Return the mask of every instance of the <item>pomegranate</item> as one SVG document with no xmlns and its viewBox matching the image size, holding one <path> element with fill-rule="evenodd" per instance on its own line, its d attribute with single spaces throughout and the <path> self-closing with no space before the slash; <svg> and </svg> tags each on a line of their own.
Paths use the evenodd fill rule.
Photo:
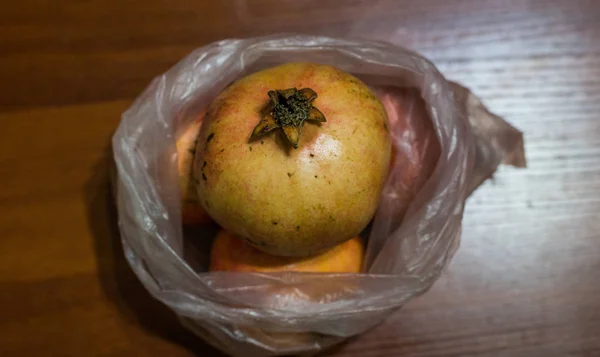
<svg viewBox="0 0 600 357">
<path fill-rule="evenodd" d="M 388 114 L 392 135 L 392 154 L 390 178 L 391 188 L 395 195 L 392 226 L 397 227 L 417 194 L 423 187 L 434 171 L 440 155 L 440 148 L 433 124 L 427 112 L 426 105 L 418 91 L 414 89 L 404 89 L 387 87 L 379 90 L 379 96 Z"/>
<path fill-rule="evenodd" d="M 356 236 L 364 229 L 374 214 L 389 169 L 391 146 L 388 119 L 383 105 L 371 90 L 357 78 L 334 67 L 310 63 L 288 63 L 252 74 L 237 81 L 224 90 L 208 108 L 198 139 L 194 168 L 195 181 L 202 206 L 218 224 L 262 250 L 275 255 L 288 256 L 305 256 L 317 253 Z"/>
<path fill-rule="evenodd" d="M 181 195 L 182 222 L 187 225 L 201 224 L 209 222 L 210 218 L 200 204 L 195 186 L 192 180 L 193 179 L 192 172 L 194 158 L 196 147 L 196 140 L 200 130 L 203 115 L 201 115 L 192 122 L 177 139 L 176 144 L 178 155 L 178 166 L 179 180 Z"/>
</svg>

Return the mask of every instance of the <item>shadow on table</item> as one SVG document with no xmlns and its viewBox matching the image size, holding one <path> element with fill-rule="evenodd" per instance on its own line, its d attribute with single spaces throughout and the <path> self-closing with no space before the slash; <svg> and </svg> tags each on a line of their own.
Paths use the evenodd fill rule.
<svg viewBox="0 0 600 357">
<path fill-rule="evenodd" d="M 112 195 L 112 189 L 110 183 L 110 173 L 113 168 L 112 151 L 109 147 L 100 161 L 96 164 L 92 176 L 86 184 L 85 188 L 88 222 L 94 237 L 95 251 L 98 263 L 99 279 L 103 290 L 109 300 L 116 305 L 124 319 L 137 324 L 142 328 L 171 342 L 175 343 L 200 356 L 225 356 L 214 348 L 208 345 L 181 325 L 176 316 L 172 311 L 149 295 L 130 268 L 123 254 L 118 227 L 116 209 Z"/>
</svg>

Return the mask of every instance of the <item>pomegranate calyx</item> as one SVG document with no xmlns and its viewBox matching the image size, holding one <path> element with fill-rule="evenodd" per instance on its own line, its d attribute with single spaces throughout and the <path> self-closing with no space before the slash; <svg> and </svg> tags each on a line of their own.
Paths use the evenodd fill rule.
<svg viewBox="0 0 600 357">
<path fill-rule="evenodd" d="M 303 125 L 306 121 L 325 122 L 326 118 L 312 103 L 317 97 L 316 92 L 309 88 L 304 88 L 299 90 L 295 88 L 291 88 L 283 90 L 272 90 L 268 92 L 269 101 L 261 112 L 261 119 L 254 129 L 249 140 L 253 140 L 266 134 L 274 129 L 281 128 L 285 134 L 288 140 L 294 148 L 298 148 Z"/>
</svg>

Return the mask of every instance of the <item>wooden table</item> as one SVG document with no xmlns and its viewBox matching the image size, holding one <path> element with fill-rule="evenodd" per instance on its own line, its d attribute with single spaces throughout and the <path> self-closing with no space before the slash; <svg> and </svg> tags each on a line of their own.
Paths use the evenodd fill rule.
<svg viewBox="0 0 600 357">
<path fill-rule="evenodd" d="M 124 262 L 108 195 L 107 174 L 108 143 L 123 111 L 156 74 L 160 74 L 193 49 L 216 39 L 284 31 L 380 38 L 408 46 L 430 57 L 448 77 L 472 88 L 489 107 L 525 132 L 529 169 L 503 168 L 472 196 L 467 206 L 462 246 L 445 274 L 426 295 L 413 301 L 378 328 L 331 352 L 336 356 L 600 356 L 600 50 L 600 0 L 558 0 L 316 1 L 310 9 L 304 1 L 227 1 L 123 1 L 111 0 L 63 1 L 20 0 L 4 3 L 0 12 L 0 173 L 0 356 L 220 356 L 179 326 L 172 314 L 148 296 Z"/>
</svg>

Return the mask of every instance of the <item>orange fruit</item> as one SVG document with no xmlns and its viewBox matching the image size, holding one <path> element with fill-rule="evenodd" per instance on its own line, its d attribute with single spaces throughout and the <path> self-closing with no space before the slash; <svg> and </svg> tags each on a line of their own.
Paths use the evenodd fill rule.
<svg viewBox="0 0 600 357">
<path fill-rule="evenodd" d="M 363 262 L 364 250 L 362 242 L 359 237 L 348 240 L 324 252 L 308 257 L 289 257 L 275 256 L 260 250 L 226 230 L 221 230 L 218 234 L 212 248 L 211 254 L 210 271 L 264 272 L 275 272 L 284 271 L 307 272 L 336 273 L 359 273 Z"/>
<path fill-rule="evenodd" d="M 211 252 L 210 271 L 248 272 L 278 272 L 287 271 L 313 273 L 359 273 L 363 262 L 364 251 L 362 242 L 359 237 L 352 238 L 319 254 L 304 258 L 275 256 L 255 248 L 250 244 L 226 230 L 222 230 L 218 233 Z M 308 305 L 326 303 L 342 298 L 354 288 L 353 284 L 346 281 L 338 282 L 327 279 L 312 279 L 297 286 L 292 287 L 284 283 L 273 282 L 258 292 L 249 291 L 250 297 L 242 297 L 260 303 L 267 307 L 284 310 L 289 309 L 300 309 Z M 256 340 L 271 344 L 275 344 L 279 347 L 288 349 L 301 347 L 316 343 L 324 343 L 323 337 L 318 334 L 295 332 L 276 332 L 263 330 L 255 327 L 242 327 L 243 331 Z"/>
</svg>

